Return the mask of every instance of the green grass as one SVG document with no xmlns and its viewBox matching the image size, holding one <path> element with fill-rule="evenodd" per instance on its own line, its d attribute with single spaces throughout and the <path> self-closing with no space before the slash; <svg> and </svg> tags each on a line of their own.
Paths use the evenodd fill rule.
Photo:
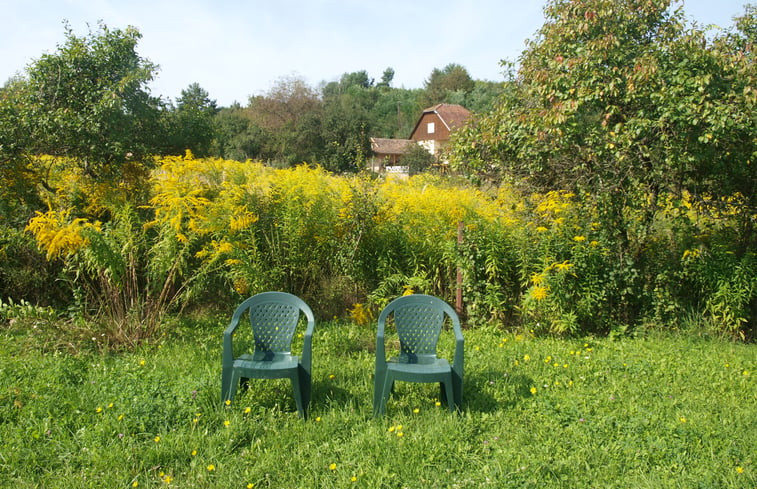
<svg viewBox="0 0 757 489">
<path fill-rule="evenodd" d="M 383 419 L 372 418 L 373 328 L 335 322 L 319 324 L 314 337 L 314 390 L 309 421 L 299 420 L 287 381 L 256 381 L 228 407 L 219 405 L 221 341 L 225 318 L 185 323 L 158 345 L 123 353 L 103 353 L 92 345 L 71 345 L 40 327 L 0 326 L 0 487 L 27 488 L 131 487 L 232 488 L 303 488 L 326 487 L 385 488 L 423 487 L 570 488 L 755 488 L 757 484 L 757 346 L 678 335 L 655 334 L 639 339 L 561 339 L 520 336 L 491 329 L 466 330 L 466 370 L 463 411 L 458 416 L 435 404 L 439 386 L 398 384 Z M 442 350 L 450 350 L 451 340 L 444 338 Z"/>
</svg>

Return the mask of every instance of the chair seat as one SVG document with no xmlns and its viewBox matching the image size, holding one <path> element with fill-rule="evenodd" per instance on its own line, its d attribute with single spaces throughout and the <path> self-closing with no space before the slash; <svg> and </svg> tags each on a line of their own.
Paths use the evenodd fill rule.
<svg viewBox="0 0 757 489">
<path fill-rule="evenodd" d="M 299 361 L 299 357 L 295 355 L 278 353 L 272 354 L 272 358 L 267 358 L 262 354 L 257 353 L 253 355 L 249 354 L 240 355 L 233 363 L 234 369 L 238 369 L 244 371 L 284 371 L 297 369 Z"/>
<path fill-rule="evenodd" d="M 404 373 L 414 375 L 421 375 L 436 376 L 446 374 L 450 372 L 451 368 L 447 359 L 439 358 L 427 363 L 414 363 L 400 362 L 398 358 L 396 357 L 387 361 L 387 369 L 399 373 Z"/>
</svg>

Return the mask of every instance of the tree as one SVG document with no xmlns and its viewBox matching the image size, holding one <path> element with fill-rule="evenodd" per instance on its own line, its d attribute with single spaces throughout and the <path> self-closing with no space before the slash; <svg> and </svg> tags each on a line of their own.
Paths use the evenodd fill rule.
<svg viewBox="0 0 757 489">
<path fill-rule="evenodd" d="M 603 202 L 608 222 L 623 222 L 622 207 L 632 201 L 644 208 L 645 215 L 650 219 L 658 205 L 656 197 L 664 191 L 679 195 L 685 190 L 703 200 L 737 196 L 747 216 L 755 207 L 754 135 L 755 119 L 754 64 L 752 51 L 723 37 L 709 40 L 706 33 L 687 25 L 681 9 L 671 9 L 669 0 L 615 2 L 611 0 L 551 0 L 546 9 L 547 21 L 523 54 L 515 88 L 504 93 L 496 110 L 478 119 L 459 135 L 453 159 L 457 166 L 475 173 L 506 174 L 521 178 L 540 189 L 567 188 L 589 193 Z M 634 201 L 634 192 L 640 192 L 647 197 Z M 619 236 L 624 232 L 623 226 L 617 229 Z"/>
<path fill-rule="evenodd" d="M 265 95 L 250 97 L 248 111 L 252 124 L 260 128 L 264 133 L 261 157 L 266 160 L 271 160 L 287 166 L 308 162 L 317 162 L 318 150 L 322 147 L 320 123 L 323 104 L 317 92 L 301 78 L 296 76 L 280 78 Z"/>
<path fill-rule="evenodd" d="M 435 156 L 430 153 L 427 149 L 419 144 L 410 144 L 406 151 L 402 156 L 402 164 L 407 166 L 409 175 L 416 175 L 428 171 L 438 162 Z"/>
<path fill-rule="evenodd" d="M 395 74 L 395 70 L 391 67 L 387 67 L 383 72 L 381 80 L 377 85 L 379 87 L 389 88 L 393 79 Z"/>
<path fill-rule="evenodd" d="M 181 96 L 177 100 L 176 107 L 168 114 L 172 143 L 168 151 L 175 154 L 183 154 L 186 149 L 190 149 L 195 155 L 200 157 L 207 156 L 210 152 L 215 135 L 214 124 L 214 117 L 218 112 L 215 100 L 211 100 L 208 93 L 198 83 L 193 83 L 181 92 Z"/>
<path fill-rule="evenodd" d="M 455 92 L 460 92 L 465 95 L 473 90 L 475 83 L 466 69 L 461 65 L 454 63 L 450 63 L 441 70 L 434 68 L 428 79 L 425 83 L 426 96 L 425 105 L 429 106 L 445 102 L 448 96 Z"/>
<path fill-rule="evenodd" d="M 136 46 L 142 35 L 133 27 L 112 30 L 100 23 L 99 30 L 78 38 L 67 24 L 65 28 L 66 41 L 55 53 L 43 55 L 27 68 L 26 77 L 11 94 L 9 103 L 16 106 L 18 126 L 28 135 L 23 152 L 29 154 L 44 153 L 77 158 L 90 176 L 105 178 L 119 174 L 121 165 L 129 159 L 139 159 L 155 151 L 162 137 L 159 122 L 161 104 L 159 99 L 152 97 L 146 87 L 156 73 L 157 67 L 137 54 Z"/>
<path fill-rule="evenodd" d="M 227 159 L 242 161 L 249 159 L 262 159 L 262 150 L 265 134 L 261 128 L 253 124 L 247 110 L 236 104 L 226 108 L 222 108 L 214 118 L 214 127 L 216 128 L 215 155 Z"/>
</svg>

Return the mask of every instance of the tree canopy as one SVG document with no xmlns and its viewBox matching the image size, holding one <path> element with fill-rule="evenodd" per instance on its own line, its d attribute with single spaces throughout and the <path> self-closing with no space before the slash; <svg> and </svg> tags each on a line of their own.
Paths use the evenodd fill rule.
<svg viewBox="0 0 757 489">
<path fill-rule="evenodd" d="M 748 224 L 755 211 L 757 142 L 754 135 L 755 122 L 754 9 L 750 7 L 730 32 L 713 35 L 687 22 L 682 11 L 668 0 L 634 1 L 594 0 L 551 0 L 545 9 L 546 22 L 524 51 L 514 85 L 501 96 L 496 109 L 477 118 L 457 139 L 452 163 L 460 170 L 487 178 L 516 178 L 540 189 L 565 188 L 606 200 L 608 219 L 621 219 L 622 206 L 633 201 L 653 212 L 658 204 L 655 197 L 663 191 L 680 196 L 684 191 L 710 206 L 720 203 L 739 206 Z"/>
<path fill-rule="evenodd" d="M 93 175 L 107 177 L 118 173 L 121 164 L 130 159 L 138 159 L 155 151 L 161 134 L 159 125 L 161 100 L 150 95 L 147 86 L 157 71 L 157 67 L 137 54 L 136 46 L 142 35 L 133 27 L 112 30 L 101 24 L 97 30 L 83 37 L 77 37 L 67 25 L 65 31 L 65 41 L 53 54 L 44 54 L 29 66 L 25 76 L 4 98 L 4 102 L 15 106 L 15 122 L 27 137 L 22 138 L 25 152 L 75 157 L 85 165 L 87 171 Z"/>
</svg>

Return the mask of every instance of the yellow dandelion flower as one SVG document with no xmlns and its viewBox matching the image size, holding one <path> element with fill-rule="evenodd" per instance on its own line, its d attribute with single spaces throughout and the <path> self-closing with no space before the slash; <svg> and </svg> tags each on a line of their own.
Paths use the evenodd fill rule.
<svg viewBox="0 0 757 489">
<path fill-rule="evenodd" d="M 439 401 L 435 401 L 435 405 L 436 407 L 440 407 L 441 406 L 441 402 Z"/>
<path fill-rule="evenodd" d="M 574 236 L 573 239 L 576 242 L 582 242 L 586 241 L 586 237 L 581 235 L 576 235 L 578 236 Z"/>
<path fill-rule="evenodd" d="M 356 476 L 352 476 L 350 480 L 351 480 L 352 483 L 357 482 L 357 478 Z"/>
<path fill-rule="evenodd" d="M 396 434 L 397 437 L 402 437 L 404 436 L 403 432 L 399 431 Z"/>
<path fill-rule="evenodd" d="M 95 409 L 95 412 L 99 414 L 100 413 L 103 411 L 103 408 L 99 406 Z"/>
<path fill-rule="evenodd" d="M 196 450 L 192 450 L 191 455 L 192 457 L 193 455 L 193 457 L 197 455 L 197 450 L 195 449 Z"/>
<path fill-rule="evenodd" d="M 245 414 L 250 414 L 251 412 L 251 407 L 246 407 L 243 412 Z"/>
<path fill-rule="evenodd" d="M 215 467 L 216 468 L 214 464 L 210 464 L 206 467 L 209 472 L 215 471 Z"/>
<path fill-rule="evenodd" d="M 226 420 L 223 422 L 224 426 L 225 427 L 229 427 L 231 423 L 230 422 L 229 420 Z"/>
<path fill-rule="evenodd" d="M 231 404 L 231 400 L 226 400 L 225 403 L 226 406 L 230 406 Z"/>
<path fill-rule="evenodd" d="M 337 467 L 338 466 L 334 463 L 332 463 L 329 465 L 329 469 L 332 471 L 335 471 Z"/>
<path fill-rule="evenodd" d="M 159 436 L 155 436 L 153 440 L 154 440 L 155 443 L 159 443 L 161 439 L 161 437 Z"/>
<path fill-rule="evenodd" d="M 738 467 L 737 465 L 736 470 L 738 474 L 742 474 L 744 471 L 743 467 L 739 466 Z"/>
<path fill-rule="evenodd" d="M 131 485 L 131 486 L 135 488 L 139 486 L 139 482 L 135 480 Z"/>
<path fill-rule="evenodd" d="M 248 483 L 246 487 L 248 489 L 252 489 L 254 488 L 254 484 L 252 483 Z"/>
<path fill-rule="evenodd" d="M 415 408 L 414 410 L 413 408 L 413 413 L 416 414 L 417 414 L 421 411 L 420 410 L 419 408 Z"/>
<path fill-rule="evenodd" d="M 681 423 L 686 423 L 688 421 L 687 418 L 683 417 L 680 417 L 679 420 Z"/>
<path fill-rule="evenodd" d="M 534 395 L 537 393 L 537 388 L 535 387 L 531 387 L 530 390 L 531 394 Z"/>
</svg>

